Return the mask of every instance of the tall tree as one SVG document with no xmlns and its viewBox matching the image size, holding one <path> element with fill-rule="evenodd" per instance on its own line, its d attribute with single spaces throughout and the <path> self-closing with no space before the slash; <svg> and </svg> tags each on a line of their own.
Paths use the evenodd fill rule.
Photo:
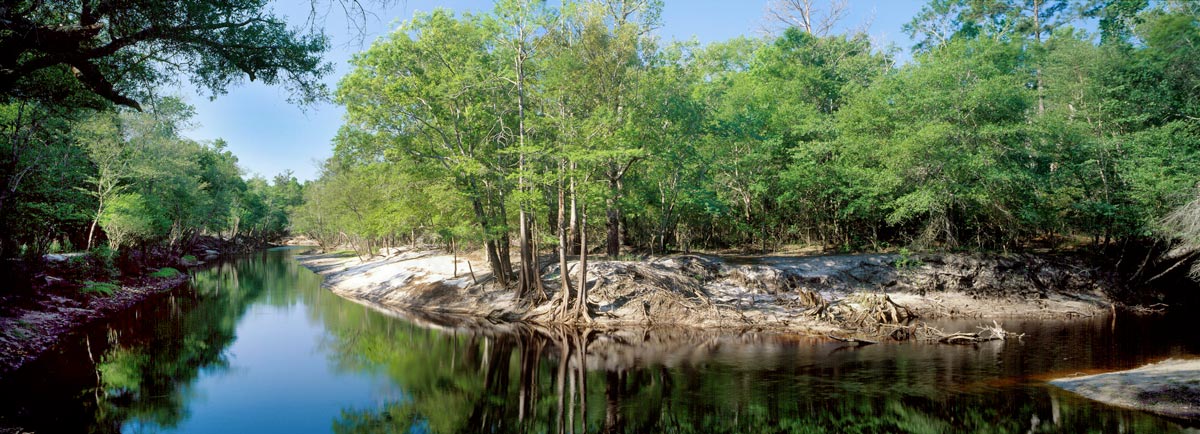
<svg viewBox="0 0 1200 434">
<path fill-rule="evenodd" d="M 512 170 L 511 156 L 505 149 L 500 112 L 509 103 L 494 48 L 498 30 L 494 21 L 484 17 L 468 15 L 458 18 L 443 9 L 416 17 L 354 59 L 355 69 L 342 80 L 338 90 L 338 101 L 346 106 L 348 122 L 388 143 L 398 151 L 426 164 L 454 183 L 469 200 L 477 223 L 485 236 L 486 254 L 497 282 L 506 286 L 510 278 L 509 235 L 505 202 L 510 191 L 506 178 Z"/>
<path fill-rule="evenodd" d="M 92 249 L 97 225 L 111 199 L 127 186 L 122 183 L 129 175 L 130 168 L 129 155 L 124 142 L 125 135 L 121 127 L 119 115 L 115 112 L 102 112 L 85 122 L 81 127 L 80 137 L 92 162 L 96 165 L 96 173 L 88 177 L 87 182 L 92 186 L 86 190 L 94 197 L 97 203 L 95 214 L 88 230 L 86 249 Z"/>
<path fill-rule="evenodd" d="M 516 144 L 518 163 L 517 171 L 518 183 L 515 197 L 518 203 L 518 245 L 520 261 L 516 294 L 519 299 L 537 289 L 536 297 L 542 297 L 540 275 L 537 265 L 537 252 L 533 250 L 532 213 L 532 203 L 535 198 L 533 184 L 539 170 L 535 167 L 537 155 L 527 136 L 527 114 L 531 106 L 530 87 L 531 78 L 536 76 L 536 71 L 530 71 L 535 57 L 539 55 L 540 45 L 548 43 L 549 39 L 542 36 L 553 17 L 544 0 L 505 0 L 496 3 L 496 14 L 504 30 L 501 39 L 507 55 L 511 57 L 511 69 L 506 72 L 505 77 L 514 87 L 517 119 Z"/>
</svg>

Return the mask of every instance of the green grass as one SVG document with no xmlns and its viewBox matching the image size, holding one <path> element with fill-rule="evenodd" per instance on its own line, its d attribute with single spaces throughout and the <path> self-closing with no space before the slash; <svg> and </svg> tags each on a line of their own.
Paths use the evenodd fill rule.
<svg viewBox="0 0 1200 434">
<path fill-rule="evenodd" d="M 180 259 L 185 262 L 197 262 L 197 257 L 193 255 L 185 255 Z"/>
<path fill-rule="evenodd" d="M 83 286 L 80 291 L 85 294 L 99 294 L 105 296 L 111 296 L 119 287 L 115 284 L 107 282 L 85 281 Z"/>
<path fill-rule="evenodd" d="M 164 267 L 150 274 L 151 277 L 160 278 L 170 278 L 178 276 L 182 274 L 179 270 L 169 267 Z"/>
</svg>

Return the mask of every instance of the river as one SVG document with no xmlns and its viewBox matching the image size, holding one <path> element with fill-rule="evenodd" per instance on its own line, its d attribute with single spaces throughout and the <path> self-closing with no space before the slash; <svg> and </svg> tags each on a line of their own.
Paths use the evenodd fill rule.
<svg viewBox="0 0 1200 434">
<path fill-rule="evenodd" d="M 125 314 L 75 335 L 54 351 L 0 381 L 0 426 L 18 426 L 37 433 L 178 432 L 182 433 L 427 432 L 1163 432 L 1195 431 L 1197 425 L 1093 402 L 1044 384 L 1056 376 L 1130 368 L 1166 358 L 1200 355 L 1200 337 L 1189 319 L 1120 317 L 1071 321 L 1006 321 L 1005 328 L 1027 334 L 1021 340 L 968 346 L 889 344 L 856 347 L 820 340 L 753 332 L 727 333 L 655 329 L 604 333 L 519 326 L 484 328 L 384 312 L 336 296 L 320 287 L 321 278 L 295 263 L 292 249 L 277 249 L 220 263 L 195 273 L 191 288 L 153 299 Z M 978 321 L 939 324 L 948 328 L 972 329 Z"/>
</svg>

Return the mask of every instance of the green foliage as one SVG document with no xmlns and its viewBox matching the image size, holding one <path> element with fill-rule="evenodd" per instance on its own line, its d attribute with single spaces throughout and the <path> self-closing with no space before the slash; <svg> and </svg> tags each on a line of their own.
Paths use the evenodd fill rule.
<svg viewBox="0 0 1200 434">
<path fill-rule="evenodd" d="M 149 202 L 138 193 L 128 193 L 118 195 L 112 199 L 108 207 L 100 218 L 100 224 L 108 235 L 110 243 L 114 249 L 118 250 L 124 247 L 128 247 L 136 243 L 148 242 L 164 236 L 169 228 L 169 222 L 161 213 L 160 209 L 153 208 L 157 203 Z"/>
<path fill-rule="evenodd" d="M 897 254 L 897 257 L 893 264 L 894 267 L 899 270 L 910 270 L 924 265 L 924 262 L 918 258 L 913 256 L 913 252 L 907 248 L 900 248 Z"/>
<path fill-rule="evenodd" d="M 71 256 L 57 272 L 59 276 L 72 281 L 84 281 L 88 280 L 105 281 L 113 279 L 120 276 L 114 261 L 116 254 L 106 244 L 102 244 L 81 255 Z"/>
<path fill-rule="evenodd" d="M 123 2 L 119 8 L 103 4 L 78 6 L 69 2 L 15 1 L 0 11 L 0 19 L 8 23 L 0 41 L 6 49 L 0 59 L 0 97 L 47 92 L 48 80 L 69 72 L 70 83 L 116 104 L 138 107 L 136 99 L 150 94 L 159 83 L 178 81 L 183 77 L 216 95 L 248 78 L 270 84 L 286 84 L 298 101 L 313 101 L 322 97 L 323 88 L 320 78 L 332 69 L 318 57 L 327 47 L 326 37 L 319 33 L 304 33 L 291 29 L 260 0 L 242 0 L 215 2 L 200 0 L 139 0 Z"/>
<path fill-rule="evenodd" d="M 116 284 L 108 282 L 85 281 L 82 288 L 81 286 L 80 292 L 84 294 L 94 295 L 111 296 L 120 287 Z"/>
<path fill-rule="evenodd" d="M 169 267 L 164 267 L 150 274 L 150 277 L 159 278 L 171 278 L 176 277 L 182 274 L 179 270 Z"/>
<path fill-rule="evenodd" d="M 69 248 L 65 250 L 63 244 L 60 243 L 58 239 L 56 239 L 51 241 L 51 242 L 47 249 L 47 253 L 55 253 L 70 252 Z M 69 244 L 69 241 L 66 242 Z"/>
<path fill-rule="evenodd" d="M 752 247 L 768 250 L 790 243 L 815 244 L 847 251 L 897 244 L 956 249 L 1013 249 L 1037 242 L 1089 237 L 1097 244 L 1155 234 L 1165 214 L 1186 202 L 1200 171 L 1200 108 L 1193 97 L 1200 81 L 1200 29 L 1196 8 L 1185 3 L 1093 0 L 1080 11 L 1103 22 L 1098 36 L 1076 28 L 1083 23 L 1067 1 L 934 0 L 906 27 L 920 43 L 913 62 L 896 67 L 891 51 L 872 46 L 865 35 L 815 36 L 793 28 L 773 38 L 662 46 L 641 36 L 658 18 L 656 3 L 583 2 L 558 9 L 516 1 L 500 3 L 493 14 L 456 16 L 444 11 L 418 16 L 359 56 L 337 92 L 349 115 L 321 179 L 305 187 L 303 204 L 292 209 L 297 228 L 328 245 L 348 244 L 364 251 L 398 239 L 505 243 L 522 223 L 513 208 L 534 215 L 542 244 L 559 243 L 556 210 L 588 218 L 593 246 L 600 230 L 634 247 L 659 251 L 697 247 Z"/>
<path fill-rule="evenodd" d="M 113 247 L 125 248 L 142 243 L 164 243 L 173 248 L 198 233 L 242 235 L 257 239 L 280 237 L 287 229 L 287 207 L 300 204 L 299 185 L 293 178 L 287 185 L 248 189 L 232 155 L 221 142 L 199 143 L 181 137 L 194 110 L 178 99 L 156 97 L 156 87 L 185 79 L 216 96 L 247 79 L 287 86 L 297 102 L 311 102 L 326 98 L 322 77 L 332 69 L 319 58 L 328 41 L 317 28 L 291 29 L 261 1 L 137 0 L 118 5 L 30 1 L 12 2 L 0 10 L 0 19 L 7 23 L 0 42 L 0 142 L 0 258 L 11 258 L 21 253 L 33 258 L 49 250 L 56 239 L 62 249 L 68 241 L 89 248 L 109 234 L 98 225 L 103 218 L 114 231 Z M 107 209 L 114 199 L 121 210 Z"/>
</svg>

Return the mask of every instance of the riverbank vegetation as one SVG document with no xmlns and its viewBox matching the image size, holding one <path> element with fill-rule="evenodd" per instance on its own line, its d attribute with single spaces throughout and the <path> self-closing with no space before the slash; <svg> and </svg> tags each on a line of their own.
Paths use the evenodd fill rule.
<svg viewBox="0 0 1200 434">
<path fill-rule="evenodd" d="M 603 0 L 571 2 L 557 8 L 538 1 L 499 1 L 493 13 L 459 15 L 443 10 L 418 15 L 355 57 L 336 94 L 348 115 L 320 179 L 306 186 L 304 204 L 294 211 L 295 227 L 327 246 L 349 243 L 372 253 L 377 246 L 423 241 L 482 246 L 498 284 L 514 287 L 518 297 L 544 297 L 539 255 L 554 252 L 562 271 L 576 254 L 579 283 L 558 272 L 562 314 L 585 315 L 587 258 L 593 250 L 614 259 L 629 251 L 654 253 L 697 248 L 736 248 L 770 251 L 786 244 L 818 245 L 833 250 L 885 250 L 896 246 L 1003 251 L 1072 245 L 1119 249 L 1177 235 L 1167 214 L 1194 198 L 1200 174 L 1200 107 L 1193 98 L 1200 83 L 1200 7 L 1189 1 L 931 1 L 905 28 L 916 42 L 909 59 L 896 47 L 875 45 L 862 33 L 831 34 L 811 22 L 765 38 L 741 38 L 708 44 L 662 41 L 654 37 L 662 6 L 660 1 Z M 807 9 L 777 11 L 807 18 L 818 11 Z"/>
<path fill-rule="evenodd" d="M 64 2 L 16 1 L 0 9 L 0 117 L 0 259 L 12 290 L 46 283 L 30 281 L 50 263 L 68 262 L 66 256 L 43 260 L 45 253 L 89 252 L 86 258 L 69 262 L 96 263 L 101 267 L 73 267 L 73 271 L 96 268 L 78 281 L 108 282 L 120 274 L 138 275 L 145 269 L 173 265 L 202 235 L 252 244 L 278 237 L 286 231 L 288 208 L 299 203 L 301 186 L 288 172 L 269 180 L 257 177 L 246 180 L 224 141 L 197 142 L 182 135 L 192 126 L 193 109 L 178 98 L 162 96 L 163 85 L 183 85 L 183 79 L 215 96 L 248 79 L 287 86 L 298 103 L 319 100 L 326 92 L 320 80 L 330 69 L 319 57 L 328 43 L 321 32 L 290 29 L 260 1 L 138 0 L 116 6 L 108 2 Z"/>
</svg>

